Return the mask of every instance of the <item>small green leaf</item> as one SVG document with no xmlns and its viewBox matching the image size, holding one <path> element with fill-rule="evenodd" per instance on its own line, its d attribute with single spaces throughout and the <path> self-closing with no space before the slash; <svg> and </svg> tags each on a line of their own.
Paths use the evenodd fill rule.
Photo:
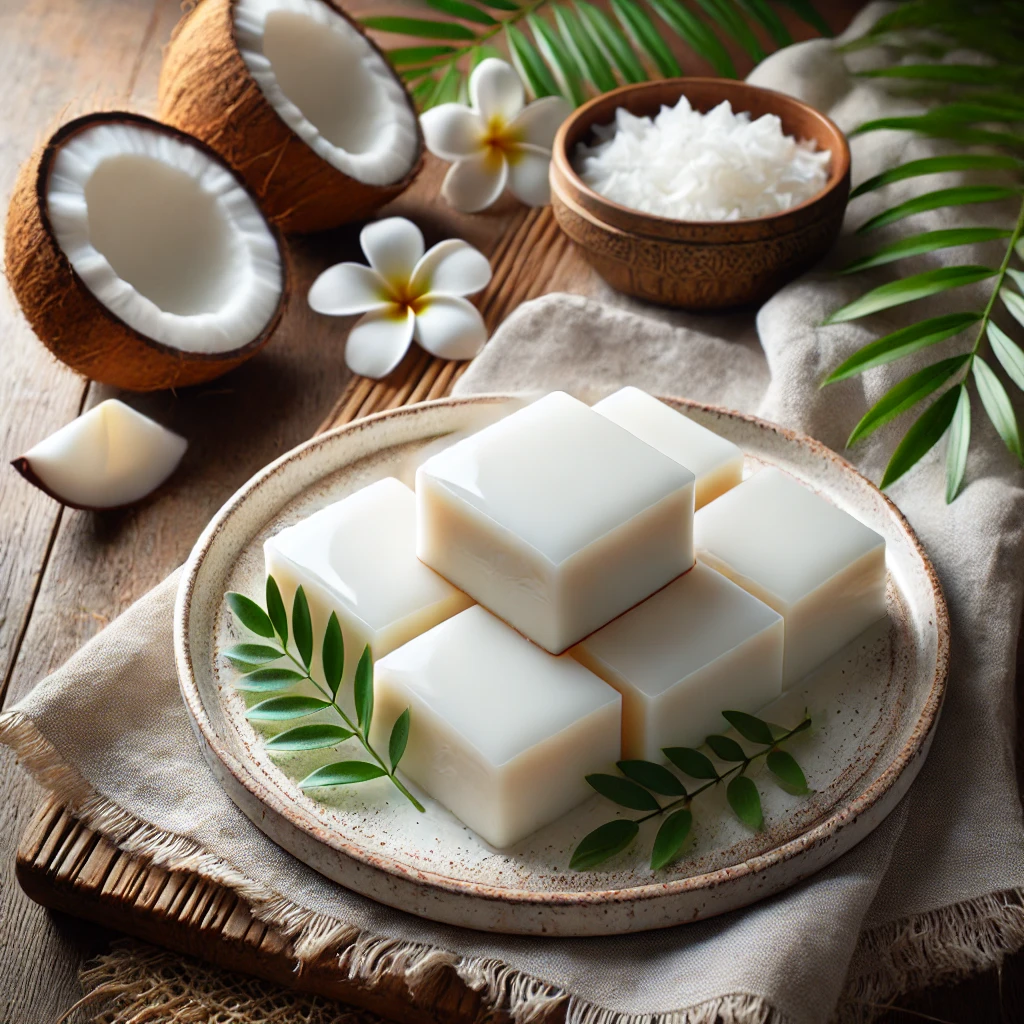
<svg viewBox="0 0 1024 1024">
<path fill-rule="evenodd" d="M 932 318 L 888 334 L 861 348 L 836 368 L 823 382 L 823 386 L 861 373 L 867 370 L 893 361 L 954 336 L 980 320 L 983 315 L 979 312 L 968 312 L 951 314 Z"/>
<path fill-rule="evenodd" d="M 313 649 L 313 633 L 308 602 L 301 584 L 297 589 L 294 597 L 292 615 L 292 626 L 295 643 L 304 667 L 308 669 L 311 665 Z"/>
<path fill-rule="evenodd" d="M 742 747 L 734 740 L 728 737 L 716 734 L 712 734 L 706 737 L 705 741 L 708 746 L 720 760 L 735 762 L 747 761 L 747 756 Z"/>
<path fill-rule="evenodd" d="M 864 123 L 848 134 L 853 136 L 879 130 L 899 130 L 916 132 L 927 137 L 945 139 L 968 145 L 987 145 L 1003 148 L 1022 148 L 1022 139 L 1013 133 L 977 129 L 951 118 L 930 113 L 920 115 L 900 117 L 887 117 Z"/>
<path fill-rule="evenodd" d="M 388 774 L 377 765 L 369 762 L 351 760 L 328 764 L 316 770 L 299 782 L 299 788 L 306 789 L 354 784 L 384 777 Z"/>
<path fill-rule="evenodd" d="M 410 94 L 414 101 L 421 110 L 427 109 L 427 103 L 430 97 L 435 91 L 438 85 L 437 80 L 430 75 L 410 90 Z"/>
<path fill-rule="evenodd" d="M 588 77 L 600 92 L 606 92 L 616 88 L 618 84 L 608 61 L 580 20 L 576 12 L 567 6 L 555 5 L 553 11 L 556 22 L 567 47 L 573 54 L 578 62 L 585 70 Z"/>
<path fill-rule="evenodd" d="M 440 12 L 456 18 L 488 26 L 499 24 L 496 19 L 474 5 L 463 0 L 426 0 L 427 5 Z"/>
<path fill-rule="evenodd" d="M 228 592 L 225 597 L 231 611 L 244 627 L 260 636 L 272 639 L 275 635 L 274 627 L 267 613 L 248 597 L 236 592 Z"/>
<path fill-rule="evenodd" d="M 927 232 L 902 239 L 882 247 L 875 252 L 851 263 L 842 269 L 842 273 L 846 274 L 859 272 L 872 267 L 887 264 L 902 259 L 942 249 L 990 241 L 1008 237 L 1012 232 L 1005 229 L 986 227 L 971 227 L 939 230 Z"/>
<path fill-rule="evenodd" d="M 796 13 L 801 20 L 816 30 L 818 34 L 826 38 L 832 38 L 835 34 L 832 28 L 810 0 L 782 0 L 782 2 Z"/>
<path fill-rule="evenodd" d="M 836 311 L 825 320 L 825 324 L 834 324 L 854 320 L 899 305 L 908 303 L 947 290 L 979 282 L 995 275 L 996 271 L 987 267 L 970 265 L 942 267 L 881 285 Z"/>
<path fill-rule="evenodd" d="M 259 703 L 250 708 L 246 714 L 247 719 L 257 721 L 278 721 L 304 717 L 332 706 L 329 702 L 316 698 L 305 696 L 285 696 L 270 698 Z"/>
<path fill-rule="evenodd" d="M 926 116 L 930 119 L 938 119 L 969 124 L 988 122 L 1001 123 L 1014 123 L 1022 120 L 1020 108 L 1004 103 L 989 104 L 979 101 L 975 95 L 969 99 L 950 103 L 932 108 Z"/>
<path fill-rule="evenodd" d="M 886 468 L 880 487 L 885 489 L 902 476 L 926 454 L 941 439 L 952 419 L 958 403 L 958 388 L 951 388 L 938 399 L 916 420 L 895 450 Z"/>
<path fill-rule="evenodd" d="M 688 46 L 708 61 L 720 76 L 733 78 L 737 77 L 736 68 L 728 51 L 711 29 L 699 18 L 690 11 L 678 0 L 648 0 L 649 4 L 669 27 L 686 42 Z"/>
<path fill-rule="evenodd" d="M 716 23 L 743 48 L 755 63 L 759 63 L 766 55 L 756 37 L 744 20 L 734 9 L 729 0 L 696 0 L 710 19 Z"/>
<path fill-rule="evenodd" d="M 608 774 L 597 773 L 586 776 L 586 781 L 601 795 L 622 806 L 636 810 L 655 811 L 661 809 L 658 801 L 645 789 L 628 779 Z"/>
<path fill-rule="evenodd" d="M 303 751 L 336 746 L 355 735 L 349 730 L 335 725 L 324 723 L 317 723 L 290 728 L 266 740 L 266 747 L 271 750 L 284 751 Z"/>
<path fill-rule="evenodd" d="M 809 729 L 813 722 L 805 708 L 805 718 L 795 727 L 791 730 L 783 730 L 783 732 L 788 732 L 791 737 Z"/>
<path fill-rule="evenodd" d="M 884 211 L 869 219 L 857 229 L 858 233 L 864 233 L 916 214 L 942 208 L 993 202 L 1019 197 L 1020 193 L 1017 189 L 993 185 L 964 185 L 934 191 L 910 199 Z"/>
<path fill-rule="evenodd" d="M 785 25 L 769 4 L 761 0 L 738 0 L 739 6 L 745 10 L 758 22 L 765 28 L 777 46 L 783 47 L 793 44 L 793 38 Z"/>
<path fill-rule="evenodd" d="M 692 814 L 689 809 L 683 808 L 669 815 L 662 824 L 657 834 L 652 851 L 651 866 L 652 870 L 660 870 L 675 861 L 679 856 L 683 845 L 691 829 L 692 823 Z"/>
<path fill-rule="evenodd" d="M 933 63 L 929 64 L 895 65 L 858 72 L 858 77 L 877 78 L 893 78 L 919 80 L 958 84 L 992 85 L 993 79 L 1014 80 L 1020 77 L 1019 70 L 980 65 L 951 64 Z"/>
<path fill-rule="evenodd" d="M 804 773 L 791 754 L 783 750 L 773 750 L 766 756 L 766 764 L 768 768 L 784 785 L 787 790 L 798 795 L 807 794 L 809 791 Z"/>
<path fill-rule="evenodd" d="M 770 727 L 766 722 L 752 715 L 739 711 L 723 711 L 722 715 L 729 723 L 744 739 L 756 743 L 770 746 L 774 741 Z"/>
<path fill-rule="evenodd" d="M 482 5 L 494 9 L 509 12 L 514 12 L 519 10 L 519 5 L 513 0 L 478 0 Z"/>
<path fill-rule="evenodd" d="M 971 101 L 1018 111 L 1024 121 L 1024 96 L 997 91 L 970 92 Z M 1021 84 L 1019 80 L 1013 84 L 1018 86 Z"/>
<path fill-rule="evenodd" d="M 731 779 L 727 787 L 727 799 L 733 810 L 742 822 L 755 831 L 760 831 L 763 826 L 763 815 L 759 793 L 756 786 L 751 779 L 744 775 L 739 775 Z"/>
<path fill-rule="evenodd" d="M 372 30 L 389 32 L 424 39 L 432 38 L 441 39 L 473 41 L 476 37 L 472 30 L 456 22 L 431 20 L 396 16 L 382 16 L 361 18 L 361 23 L 364 27 Z"/>
<path fill-rule="evenodd" d="M 522 31 L 512 24 L 506 24 L 505 31 L 510 54 L 518 71 L 536 98 L 561 94 L 558 86 L 538 50 Z"/>
<path fill-rule="evenodd" d="M 284 604 L 278 584 L 272 575 L 268 575 L 265 587 L 266 606 L 268 614 L 274 628 L 284 645 L 287 646 L 288 638 L 288 620 Z"/>
<path fill-rule="evenodd" d="M 647 75 L 626 38 L 604 12 L 584 0 L 577 0 L 576 6 L 581 16 L 587 23 L 609 58 L 618 68 L 624 80 L 628 83 L 637 83 L 647 80 Z"/>
<path fill-rule="evenodd" d="M 256 667 L 283 657 L 283 653 L 279 648 L 260 644 L 244 643 L 227 648 L 224 652 L 224 656 L 236 666 L 245 669 Z"/>
<path fill-rule="evenodd" d="M 713 764 L 707 756 L 698 750 L 686 747 L 671 747 L 663 749 L 663 754 L 677 767 L 686 774 L 695 779 L 718 779 L 718 773 Z"/>
<path fill-rule="evenodd" d="M 965 365 L 970 358 L 969 354 L 962 354 L 929 365 L 902 380 L 884 394 L 880 400 L 868 410 L 854 429 L 846 443 L 850 448 L 859 441 L 904 412 L 935 391 Z"/>
<path fill-rule="evenodd" d="M 354 683 L 354 697 L 358 724 L 364 736 L 368 735 L 371 723 L 374 703 L 373 670 L 373 662 L 370 648 L 367 644 L 363 651 L 357 666 Z"/>
<path fill-rule="evenodd" d="M 686 790 L 680 780 L 662 765 L 644 760 L 621 760 L 616 763 L 620 771 L 628 778 L 656 793 L 669 796 L 686 796 Z"/>
<path fill-rule="evenodd" d="M 396 720 L 392 728 L 389 740 L 389 758 L 393 772 L 395 771 L 405 751 L 409 734 L 411 715 L 410 709 L 406 708 Z"/>
<path fill-rule="evenodd" d="M 426 109 L 446 103 L 456 102 L 459 94 L 460 86 L 463 77 L 457 65 L 451 64 L 438 81 L 436 89 L 429 97 L 424 105 Z"/>
<path fill-rule="evenodd" d="M 955 499 L 960 490 L 965 473 L 971 432 L 971 409 L 969 391 L 963 383 L 959 388 L 959 397 L 951 424 L 947 450 L 946 475 L 946 500 L 949 504 Z"/>
<path fill-rule="evenodd" d="M 623 26 L 641 48 L 647 53 L 658 69 L 666 77 L 676 77 L 681 75 L 682 71 L 671 50 L 657 30 L 649 17 L 635 0 L 611 0 L 611 7 Z"/>
<path fill-rule="evenodd" d="M 335 612 L 332 612 L 324 635 L 322 650 L 322 660 L 325 679 L 333 697 L 337 694 L 344 671 L 344 642 L 339 620 Z"/>
<path fill-rule="evenodd" d="M 456 53 L 456 48 L 448 45 L 437 45 L 433 46 L 418 46 L 393 49 L 386 52 L 391 65 L 397 68 L 415 65 L 440 57 Z"/>
<path fill-rule="evenodd" d="M 914 177 L 931 174 L 974 170 L 1017 171 L 1024 169 L 1024 161 L 1008 155 L 964 153 L 923 158 L 898 165 L 868 179 L 851 191 L 850 200 L 891 183 Z M 938 68 L 944 65 L 931 65 Z"/>
<path fill-rule="evenodd" d="M 632 843 L 639 831 L 639 826 L 633 821 L 626 819 L 618 819 L 604 824 L 585 836 L 573 852 L 570 862 L 570 868 L 581 871 L 590 869 L 622 851 Z"/>
<path fill-rule="evenodd" d="M 1007 267 L 1004 272 L 1010 276 L 1019 291 L 1024 292 L 1024 272 L 1011 267 Z"/>
<path fill-rule="evenodd" d="M 974 357 L 972 369 L 982 404 L 990 420 L 1009 450 L 1019 459 L 1024 459 L 1016 416 L 1004 387 L 996 375 L 979 355 Z"/>
<path fill-rule="evenodd" d="M 527 19 L 533 32 L 537 45 L 550 66 L 556 73 L 560 80 L 562 93 L 576 106 L 582 105 L 586 98 L 582 83 L 582 73 L 561 39 L 552 27 L 543 19 L 531 14 Z"/>
<path fill-rule="evenodd" d="M 1007 309 L 1016 320 L 1024 327 L 1024 299 L 1020 295 L 1005 287 L 1000 289 L 1000 297 Z"/>
<path fill-rule="evenodd" d="M 987 326 L 986 332 L 993 351 L 1003 368 L 1012 381 L 1024 391 L 1024 351 L 997 325 L 990 321 Z"/>
<path fill-rule="evenodd" d="M 302 674 L 286 668 L 262 668 L 241 677 L 234 683 L 235 689 L 246 692 L 279 692 L 290 688 L 305 678 Z"/>
</svg>

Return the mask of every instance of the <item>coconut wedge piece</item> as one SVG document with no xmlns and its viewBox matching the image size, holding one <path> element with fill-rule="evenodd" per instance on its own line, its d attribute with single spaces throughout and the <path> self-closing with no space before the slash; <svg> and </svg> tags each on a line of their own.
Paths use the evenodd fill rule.
<svg viewBox="0 0 1024 1024">
<path fill-rule="evenodd" d="M 12 463 L 26 479 L 63 504 L 80 509 L 97 510 L 119 508 L 139 501 L 160 486 L 175 470 L 188 446 L 186 440 L 116 399 L 103 402 L 58 430 Z"/>
<path fill-rule="evenodd" d="M 313 232 L 363 218 L 403 191 L 420 168 L 423 145 L 418 119 L 408 92 L 379 49 L 347 15 L 327 0 L 201 0 L 177 27 L 164 55 L 159 86 L 160 118 L 209 143 L 246 180 L 267 216 L 287 232 Z"/>
<path fill-rule="evenodd" d="M 265 344 L 280 321 L 289 287 L 280 236 L 261 214 L 251 194 L 211 149 L 178 131 L 136 114 L 112 112 L 88 115 L 64 125 L 22 169 L 8 211 L 5 246 L 5 273 L 31 327 L 56 357 L 89 378 L 140 392 L 208 381 L 243 362 Z"/>
</svg>

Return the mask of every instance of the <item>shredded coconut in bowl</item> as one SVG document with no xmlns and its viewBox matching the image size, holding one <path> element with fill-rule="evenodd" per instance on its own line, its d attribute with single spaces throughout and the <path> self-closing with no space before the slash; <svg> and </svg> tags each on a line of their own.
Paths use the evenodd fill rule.
<svg viewBox="0 0 1024 1024">
<path fill-rule="evenodd" d="M 685 96 L 672 108 L 664 106 L 654 118 L 634 116 L 620 107 L 612 124 L 594 127 L 595 145 L 578 144 L 573 165 L 584 182 L 598 193 L 622 205 L 648 213 L 679 220 L 724 221 L 758 217 L 790 209 L 819 193 L 826 185 L 831 153 L 818 150 L 814 141 L 799 141 L 783 133 L 779 117 L 768 114 L 752 121 L 748 112 L 735 113 L 727 100 L 705 114 L 693 110 Z"/>
</svg>

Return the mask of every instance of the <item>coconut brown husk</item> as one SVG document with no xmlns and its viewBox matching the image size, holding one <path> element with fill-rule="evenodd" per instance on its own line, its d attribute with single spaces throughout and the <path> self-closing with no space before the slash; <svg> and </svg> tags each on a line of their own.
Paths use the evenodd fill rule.
<svg viewBox="0 0 1024 1024">
<path fill-rule="evenodd" d="M 289 292 L 286 254 L 280 234 L 270 226 L 282 256 L 282 287 L 277 309 L 260 334 L 245 346 L 230 352 L 210 354 L 181 351 L 147 337 L 123 322 L 94 296 L 72 267 L 58 243 L 48 218 L 46 196 L 53 160 L 62 145 L 80 131 L 103 122 L 132 124 L 169 133 L 207 152 L 217 163 L 224 163 L 210 148 L 183 133 L 140 115 L 115 111 L 85 115 L 66 124 L 21 168 L 8 210 L 4 255 L 6 277 L 32 329 L 55 357 L 75 370 L 96 381 L 135 391 L 148 391 L 199 384 L 217 377 L 250 358 L 267 342 L 281 320 Z"/>
<path fill-rule="evenodd" d="M 417 119 L 418 157 L 409 173 L 397 183 L 383 186 L 364 184 L 338 170 L 314 152 L 276 113 L 245 66 L 236 41 L 233 17 L 234 0 L 201 0 L 178 25 L 165 52 L 159 83 L 159 113 L 162 120 L 208 143 L 241 176 L 258 199 L 265 214 L 285 232 L 306 233 L 332 228 L 367 216 L 406 189 L 422 166 L 423 142 Z M 321 0 L 353 25 L 379 54 L 380 50 L 355 22 L 330 0 Z M 409 108 L 415 110 L 406 90 Z"/>
</svg>

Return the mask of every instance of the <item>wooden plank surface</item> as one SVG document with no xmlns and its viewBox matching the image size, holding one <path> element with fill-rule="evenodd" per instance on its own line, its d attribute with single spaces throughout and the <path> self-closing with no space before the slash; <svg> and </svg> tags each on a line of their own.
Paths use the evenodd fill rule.
<svg viewBox="0 0 1024 1024">
<path fill-rule="evenodd" d="M 317 273 L 332 262 L 357 256 L 356 230 L 346 229 L 291 243 L 297 297 L 281 330 L 260 356 L 218 382 L 173 394 L 128 397 L 131 404 L 190 438 L 190 451 L 171 485 L 127 512 L 96 514 L 62 510 L 10 472 L 0 487 L 0 698 L 8 706 L 183 560 L 202 527 L 227 496 L 259 467 L 324 426 L 448 392 L 460 369 L 415 350 L 384 383 L 349 378 L 342 360 L 343 323 L 313 316 L 300 299 Z M 77 972 L 83 958 L 106 946 L 111 932 L 41 909 L 14 882 L 14 855 L 19 836 L 26 833 L 18 872 L 31 893 L 44 903 L 239 968 L 246 966 L 284 984 L 295 983 L 286 942 L 257 924 L 233 897 L 189 878 L 155 871 L 122 855 L 49 802 L 35 818 L 42 796 L 3 748 L 0 758 L 0 1023 L 46 1024 L 78 998 Z M 179 0 L 0 0 L 0 68 L 4 69 L 5 112 L 0 122 L 0 198 L 8 196 L 18 165 L 58 122 L 90 109 L 124 106 L 151 112 L 161 48 L 179 14 Z M 433 164 L 394 209 L 418 220 L 430 241 L 460 234 L 491 255 L 496 276 L 479 303 L 492 330 L 518 303 L 549 290 L 590 291 L 594 280 L 559 233 L 548 211 L 529 211 L 507 199 L 482 216 L 458 217 L 437 202 L 441 169 Z M 87 383 L 52 360 L 31 335 L 6 289 L 0 297 L 0 331 L 6 367 L 0 378 L 0 430 L 5 458 L 12 458 L 112 391 Z M 418 1004 L 396 993 L 356 991 L 324 968 L 303 975 L 318 991 L 373 1007 L 396 1019 L 472 1019 L 480 1003 L 450 978 Z M 964 1016 L 953 1016 L 958 997 L 940 993 L 919 1010 L 941 1020 L 1000 1021 L 998 980 L 993 972 L 962 997 Z M 829 6 L 829 17 L 840 28 L 860 3 L 848 0 Z"/>
</svg>

